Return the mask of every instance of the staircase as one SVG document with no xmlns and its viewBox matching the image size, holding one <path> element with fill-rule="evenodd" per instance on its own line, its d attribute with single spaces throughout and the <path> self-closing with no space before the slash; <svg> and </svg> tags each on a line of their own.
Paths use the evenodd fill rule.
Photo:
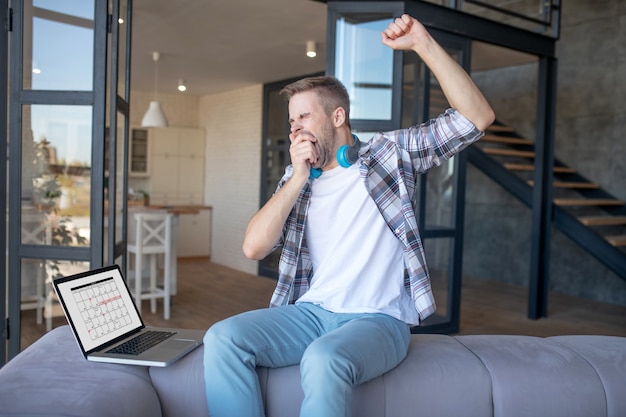
<svg viewBox="0 0 626 417">
<path fill-rule="evenodd" d="M 626 204 L 601 188 L 599 184 L 590 181 L 578 173 L 573 169 L 555 158 L 553 174 L 553 212 L 552 225 L 626 281 Z M 485 136 L 476 144 L 468 148 L 468 160 L 479 169 L 526 205 L 531 208 L 533 203 L 532 195 L 534 163 L 535 154 L 533 141 L 520 136 L 511 127 L 496 123 L 487 130 Z"/>
</svg>

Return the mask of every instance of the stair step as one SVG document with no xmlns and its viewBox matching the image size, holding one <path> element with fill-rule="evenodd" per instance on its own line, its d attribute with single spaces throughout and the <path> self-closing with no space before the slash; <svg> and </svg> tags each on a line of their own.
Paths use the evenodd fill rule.
<svg viewBox="0 0 626 417">
<path fill-rule="evenodd" d="M 553 181 L 553 187 L 559 188 L 582 189 L 599 189 L 601 185 L 587 182 L 573 182 Z M 528 180 L 527 183 L 531 186 L 535 185 L 533 180 Z"/>
<path fill-rule="evenodd" d="M 521 151 L 508 149 L 492 148 L 483 148 L 484 152 L 490 155 L 507 156 L 511 156 L 529 158 L 535 158 L 535 153 L 531 151 Z"/>
<path fill-rule="evenodd" d="M 530 164 L 525 164 L 505 163 L 504 165 L 507 169 L 517 171 L 534 171 L 534 165 Z M 554 173 L 574 173 L 577 171 L 573 168 L 562 166 L 554 166 Z"/>
<path fill-rule="evenodd" d="M 534 141 L 530 140 L 531 139 L 509 137 L 485 134 L 481 140 L 481 141 L 485 141 L 489 142 L 509 144 L 518 145 L 534 145 Z"/>
<path fill-rule="evenodd" d="M 514 132 L 514 130 L 513 128 L 509 126 L 496 125 L 492 125 L 487 128 L 487 131 L 498 132 Z"/>
<path fill-rule="evenodd" d="M 559 206 L 620 206 L 625 205 L 623 201 L 615 199 L 573 199 L 557 198 L 552 201 Z"/>
<path fill-rule="evenodd" d="M 613 246 L 626 246 L 626 235 L 620 235 L 618 236 L 605 236 L 606 240 L 610 242 Z"/>
<path fill-rule="evenodd" d="M 583 224 L 588 226 L 621 225 L 626 225 L 626 216 L 582 216 L 577 219 Z"/>
</svg>

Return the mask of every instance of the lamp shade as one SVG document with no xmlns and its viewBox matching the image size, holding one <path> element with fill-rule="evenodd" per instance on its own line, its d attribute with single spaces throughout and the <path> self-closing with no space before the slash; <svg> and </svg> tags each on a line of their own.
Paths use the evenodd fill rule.
<svg viewBox="0 0 626 417">
<path fill-rule="evenodd" d="M 167 119 L 162 110 L 159 101 L 150 101 L 149 107 L 142 120 L 142 127 L 168 127 L 168 123 Z"/>
</svg>

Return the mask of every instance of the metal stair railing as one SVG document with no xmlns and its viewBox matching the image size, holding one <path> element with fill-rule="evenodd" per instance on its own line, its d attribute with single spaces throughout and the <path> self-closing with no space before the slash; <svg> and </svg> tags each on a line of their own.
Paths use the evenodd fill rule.
<svg viewBox="0 0 626 417">
<path fill-rule="evenodd" d="M 565 235 L 623 279 L 626 280 L 626 252 L 619 248 L 622 236 L 608 236 L 598 233 L 595 227 L 603 226 L 626 225 L 626 204 L 555 158 L 553 176 L 557 181 L 553 187 L 571 188 L 584 198 L 578 199 L 553 198 L 551 224 Z M 512 130 L 508 130 L 500 141 L 496 140 L 502 148 L 483 148 L 479 146 L 472 146 L 467 149 L 469 162 L 528 207 L 532 208 L 533 200 L 532 181 L 524 180 L 511 169 L 530 171 L 531 164 L 518 163 L 514 164 L 499 161 L 495 157 L 505 155 L 531 160 L 534 144 L 520 137 Z M 570 212 L 573 206 L 595 207 L 604 215 L 598 216 L 578 216 Z M 495 151 L 491 149 L 503 149 L 504 151 Z M 521 152 L 517 154 L 510 151 Z"/>
</svg>

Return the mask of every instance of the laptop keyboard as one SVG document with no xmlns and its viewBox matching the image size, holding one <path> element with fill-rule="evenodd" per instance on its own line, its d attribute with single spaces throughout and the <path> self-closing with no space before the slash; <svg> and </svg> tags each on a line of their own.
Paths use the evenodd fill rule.
<svg viewBox="0 0 626 417">
<path fill-rule="evenodd" d="M 107 351 L 107 353 L 134 355 L 138 355 L 142 353 L 164 340 L 175 334 L 175 332 L 157 331 L 146 331 L 123 343 Z"/>
</svg>

